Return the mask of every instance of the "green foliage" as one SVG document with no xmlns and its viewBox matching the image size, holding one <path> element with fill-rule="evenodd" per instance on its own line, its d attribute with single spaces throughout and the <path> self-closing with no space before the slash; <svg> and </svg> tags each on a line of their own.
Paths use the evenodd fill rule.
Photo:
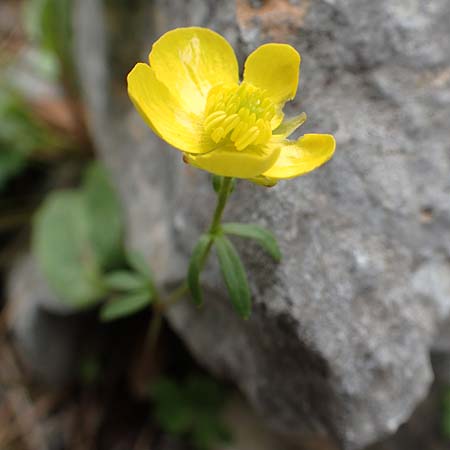
<svg viewBox="0 0 450 450">
<path fill-rule="evenodd" d="M 0 150 L 0 190 L 4 188 L 6 184 L 9 180 L 20 172 L 25 167 L 26 163 L 26 155 L 12 150 Z"/>
<path fill-rule="evenodd" d="M 207 450 L 220 443 L 229 443 L 230 435 L 220 416 L 226 400 L 226 393 L 223 387 L 212 379 L 204 377 L 191 377 L 184 384 L 179 384 L 169 378 L 163 378 L 152 387 L 152 395 L 154 402 L 155 419 L 165 432 L 188 438 L 193 446 L 199 450 Z"/>
<path fill-rule="evenodd" d="M 147 263 L 145 259 L 142 254 L 136 251 L 126 251 L 126 259 L 129 266 L 139 274 L 146 279 L 147 279 L 150 284 L 154 285 L 153 278 L 150 267 Z"/>
<path fill-rule="evenodd" d="M 147 289 L 142 291 L 134 292 L 121 296 L 116 297 L 110 300 L 102 306 L 100 313 L 100 319 L 105 322 L 119 319 L 137 313 L 151 304 L 153 299 L 152 295 Z"/>
<path fill-rule="evenodd" d="M 83 182 L 82 193 L 90 222 L 90 239 L 94 246 L 102 267 L 107 268 L 115 265 L 121 260 L 122 254 L 122 241 L 123 229 L 121 208 L 119 200 L 110 181 L 106 170 L 98 164 L 92 164 L 86 171 Z"/>
<path fill-rule="evenodd" d="M 33 249 L 42 270 L 53 290 L 65 301 L 74 307 L 81 308 L 94 304 L 105 295 L 106 289 L 102 279 L 103 270 L 115 263 L 116 257 L 121 251 L 121 212 L 114 192 L 103 170 L 94 164 L 88 169 L 83 186 L 77 190 L 55 192 L 47 198 L 35 217 L 33 229 Z"/>
<path fill-rule="evenodd" d="M 27 163 L 27 159 L 34 150 L 50 144 L 50 137 L 48 133 L 33 117 L 24 101 L 15 93 L 2 84 L 0 84 L 0 190 L 5 187 L 7 182 L 23 170 Z"/>
<path fill-rule="evenodd" d="M 31 38 L 37 42 L 42 48 L 59 61 L 61 68 L 67 72 L 71 70 L 72 62 L 72 27 L 71 23 L 72 7 L 72 0 L 28 0 L 25 5 L 25 26 Z"/>
<path fill-rule="evenodd" d="M 101 282 L 101 269 L 100 260 L 90 239 L 90 222 L 82 195 L 77 191 L 54 192 L 47 198 L 35 217 L 33 232 L 33 248 L 40 266 L 52 289 L 64 300 L 73 306 L 81 308 L 90 304 L 101 298 L 104 293 Z"/>
<path fill-rule="evenodd" d="M 445 438 L 450 440 L 450 386 L 443 392 L 442 403 L 441 426 L 442 432 Z"/>
<path fill-rule="evenodd" d="M 139 271 L 122 270 L 110 273 L 104 277 L 103 281 L 105 286 L 113 295 L 102 307 L 100 311 L 100 319 L 103 321 L 109 321 L 119 319 L 136 313 L 149 306 L 155 300 L 156 294 L 156 290 L 150 270 L 143 257 L 138 253 L 129 253 L 128 257 L 139 270 Z"/>
<path fill-rule="evenodd" d="M 109 290 L 116 291 L 138 291 L 142 290 L 147 289 L 148 285 L 147 279 L 143 277 L 139 274 L 129 271 L 122 270 L 124 271 L 117 271 L 109 274 L 105 276 L 103 280 L 104 284 Z"/>
<path fill-rule="evenodd" d="M 196 245 L 193 251 L 189 265 L 187 279 L 188 286 L 194 301 L 199 307 L 202 303 L 202 296 L 200 284 L 200 276 L 202 268 L 209 251 L 212 239 L 212 235 L 202 235 Z"/>
<path fill-rule="evenodd" d="M 275 261 L 279 262 L 281 259 L 281 253 L 275 237 L 270 231 L 256 225 L 250 224 L 230 223 L 222 224 L 222 230 L 225 234 L 229 234 L 251 239 L 255 240 L 260 246 L 270 254 Z"/>
<path fill-rule="evenodd" d="M 217 253 L 223 277 L 229 293 L 233 306 L 240 316 L 247 320 L 251 312 L 251 296 L 244 267 L 238 254 L 232 243 L 222 234 L 219 234 L 214 237 L 214 243 Z"/>
<path fill-rule="evenodd" d="M 251 296 L 244 267 L 242 262 L 234 246 L 225 235 L 233 235 L 254 240 L 278 263 L 281 259 L 281 252 L 275 237 L 271 232 L 259 226 L 251 224 L 232 223 L 220 224 L 224 206 L 229 195 L 235 187 L 235 180 L 214 175 L 212 179 L 213 188 L 218 196 L 218 201 L 212 224 L 207 235 L 202 236 L 196 245 L 190 260 L 187 277 L 187 284 L 193 300 L 198 306 L 202 304 L 202 296 L 200 282 L 200 276 L 212 242 L 215 246 L 221 270 L 232 304 L 241 317 L 247 319 L 251 312 Z"/>
</svg>

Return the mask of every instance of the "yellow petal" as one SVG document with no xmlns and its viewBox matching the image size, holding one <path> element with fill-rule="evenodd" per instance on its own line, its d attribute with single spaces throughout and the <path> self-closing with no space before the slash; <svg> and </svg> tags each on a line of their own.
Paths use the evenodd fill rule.
<svg viewBox="0 0 450 450">
<path fill-rule="evenodd" d="M 147 64 L 142 63 L 138 63 L 129 74 L 127 79 L 128 83 L 128 91 L 130 98 L 138 111 L 146 122 L 155 132 L 160 137 L 173 146 L 181 150 L 192 153 L 203 153 L 211 149 L 203 139 L 201 123 L 198 117 L 190 113 L 184 111 L 178 102 L 164 85 L 156 79 L 154 72 Z"/>
<path fill-rule="evenodd" d="M 303 112 L 298 115 L 288 119 L 283 120 L 283 121 L 274 131 L 273 129 L 273 134 L 285 138 L 290 135 L 305 122 L 307 118 L 306 114 Z"/>
<path fill-rule="evenodd" d="M 279 156 L 280 146 L 250 147 L 238 152 L 233 146 L 229 146 L 214 150 L 206 154 L 196 156 L 190 155 L 186 155 L 187 162 L 196 167 L 221 176 L 241 178 L 252 178 L 259 175 L 273 165 Z"/>
<path fill-rule="evenodd" d="M 278 182 L 278 180 L 274 179 L 268 178 L 262 175 L 259 175 L 259 176 L 249 179 L 249 181 L 250 181 L 261 186 L 267 187 L 271 187 L 275 186 Z"/>
<path fill-rule="evenodd" d="M 272 167 L 262 174 L 265 178 L 276 180 L 292 178 L 304 174 L 313 170 L 325 163 L 332 157 L 335 149 L 335 140 L 332 135 L 324 134 L 307 134 L 299 138 L 296 142 L 284 141 L 283 145 L 278 159 Z"/>
<path fill-rule="evenodd" d="M 274 116 L 271 121 L 271 126 L 272 130 L 274 130 L 278 128 L 283 121 L 284 117 L 284 114 L 282 110 L 283 105 L 279 103 L 279 107 L 278 107 Z"/>
<path fill-rule="evenodd" d="M 244 71 L 244 80 L 258 87 L 266 90 L 268 95 L 274 103 L 282 103 L 294 98 L 296 93 L 299 79 L 300 57 L 299 53 L 292 47 L 286 44 L 276 44 L 272 43 L 263 45 L 250 54 L 246 61 Z"/>
<path fill-rule="evenodd" d="M 185 110 L 198 114 L 204 113 L 207 94 L 212 86 L 221 83 L 232 83 L 237 84 L 239 80 L 238 71 L 238 65 L 235 54 L 231 46 L 223 37 L 209 29 L 196 27 L 174 29 L 168 32 L 155 42 L 149 56 L 150 64 L 154 71 L 158 80 L 164 83 Z"/>
</svg>

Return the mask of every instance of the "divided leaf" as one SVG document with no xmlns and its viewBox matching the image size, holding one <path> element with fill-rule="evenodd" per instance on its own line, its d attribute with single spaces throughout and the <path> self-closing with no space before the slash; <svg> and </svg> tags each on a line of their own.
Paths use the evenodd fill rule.
<svg viewBox="0 0 450 450">
<path fill-rule="evenodd" d="M 209 248 L 211 244 L 212 237 L 209 235 L 202 235 L 196 245 L 193 251 L 189 265 L 187 277 L 187 283 L 193 299 L 197 306 L 199 306 L 203 303 L 200 283 L 200 276 L 203 264 Z"/>
<path fill-rule="evenodd" d="M 232 303 L 234 307 L 241 317 L 247 319 L 251 312 L 251 296 L 244 267 L 240 258 L 233 244 L 223 235 L 216 235 L 214 241 L 221 269 Z"/>
<path fill-rule="evenodd" d="M 272 232 L 262 227 L 252 224 L 230 223 L 222 224 L 222 231 L 227 234 L 234 235 L 255 240 L 261 247 L 269 253 L 275 261 L 279 262 L 281 259 L 281 253 L 275 237 Z"/>
<path fill-rule="evenodd" d="M 134 314 L 146 308 L 152 301 L 151 293 L 147 290 L 147 291 L 136 292 L 125 296 L 114 298 L 103 305 L 100 311 L 100 319 L 105 322 L 114 320 Z"/>
</svg>

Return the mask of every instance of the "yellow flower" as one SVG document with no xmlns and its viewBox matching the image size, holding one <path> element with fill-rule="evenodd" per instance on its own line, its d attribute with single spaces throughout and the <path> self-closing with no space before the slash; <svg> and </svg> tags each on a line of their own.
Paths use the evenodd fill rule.
<svg viewBox="0 0 450 450">
<path fill-rule="evenodd" d="M 281 179 L 291 178 L 307 173 L 329 160 L 334 153 L 335 141 L 332 135 L 322 134 L 307 134 L 294 141 L 285 139 L 306 120 L 305 113 L 286 120 L 282 111 L 285 102 L 295 97 L 299 76 L 300 54 L 290 45 L 273 43 L 260 46 L 247 58 L 244 69 L 243 81 L 239 84 L 238 63 L 233 49 L 222 36 L 206 28 L 191 27 L 175 29 L 168 32 L 155 42 L 149 56 L 150 65 L 138 63 L 128 75 L 128 93 L 136 108 L 155 133 L 171 145 L 184 153 L 185 160 L 192 165 L 221 176 L 244 178 L 266 185 L 272 185 Z"/>
</svg>

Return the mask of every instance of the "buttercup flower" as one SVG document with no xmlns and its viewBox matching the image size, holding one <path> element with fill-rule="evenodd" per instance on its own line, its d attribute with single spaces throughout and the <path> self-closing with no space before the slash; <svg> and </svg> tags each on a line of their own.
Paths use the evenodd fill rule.
<svg viewBox="0 0 450 450">
<path fill-rule="evenodd" d="M 138 63 L 128 75 L 128 93 L 133 103 L 143 118 L 158 136 L 184 153 L 185 161 L 194 166 L 221 176 L 243 178 L 265 185 L 274 185 L 278 180 L 292 178 L 306 173 L 320 166 L 332 157 L 335 147 L 334 136 L 327 134 L 307 134 L 294 141 L 290 141 L 286 138 L 307 119 L 304 113 L 286 120 L 282 111 L 285 102 L 295 97 L 299 78 L 300 56 L 294 48 L 286 44 L 271 43 L 263 45 L 250 54 L 245 63 L 243 81 L 239 82 L 238 63 L 233 49 L 223 37 L 209 29 L 191 27 L 175 29 L 168 32 L 155 42 L 149 56 L 150 65 Z"/>
</svg>

